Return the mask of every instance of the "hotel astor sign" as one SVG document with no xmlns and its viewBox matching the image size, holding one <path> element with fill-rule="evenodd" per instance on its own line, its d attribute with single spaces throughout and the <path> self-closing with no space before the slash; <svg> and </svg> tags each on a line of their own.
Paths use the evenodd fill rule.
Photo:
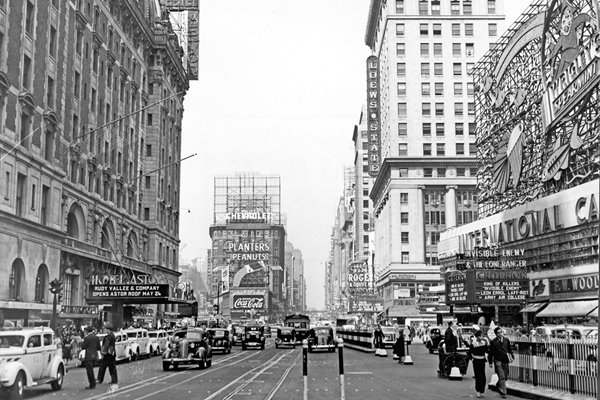
<svg viewBox="0 0 600 400">
<path fill-rule="evenodd" d="M 370 176 L 375 177 L 378 175 L 380 166 L 380 155 L 381 157 L 380 146 L 381 142 L 380 137 L 381 128 L 380 113 L 380 97 L 379 82 L 380 78 L 379 69 L 379 59 L 375 56 L 371 56 L 367 58 L 367 120 L 368 142 L 368 172 Z"/>
</svg>

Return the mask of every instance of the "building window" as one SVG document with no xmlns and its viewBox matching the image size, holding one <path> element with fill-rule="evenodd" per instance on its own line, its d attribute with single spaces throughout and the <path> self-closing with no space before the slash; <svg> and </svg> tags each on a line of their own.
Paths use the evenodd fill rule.
<svg viewBox="0 0 600 400">
<path fill-rule="evenodd" d="M 497 35 L 497 24 L 495 23 L 492 23 L 488 24 L 488 33 L 490 37 L 496 37 Z"/>
<path fill-rule="evenodd" d="M 457 177 L 465 177 L 465 168 L 457 168 Z"/>
<path fill-rule="evenodd" d="M 436 82 L 435 85 L 435 96 L 443 96 L 444 90 L 444 86 L 443 82 Z"/>
<path fill-rule="evenodd" d="M 428 15 L 428 0 L 419 0 L 419 15 Z"/>
<path fill-rule="evenodd" d="M 407 212 L 401 212 L 401 224 L 406 225 L 409 223 L 409 213 Z"/>
<path fill-rule="evenodd" d="M 36 200 L 37 186 L 36 184 L 32 184 L 31 189 L 31 202 L 30 206 L 31 210 L 35 210 L 36 206 Z"/>
<path fill-rule="evenodd" d="M 31 132 L 32 116 L 22 109 L 21 114 L 21 122 L 19 142 L 23 147 L 28 147 L 29 139 Z"/>
<path fill-rule="evenodd" d="M 433 50 L 435 58 L 436 57 L 442 57 L 443 55 L 442 48 L 442 43 L 434 43 Z"/>
<path fill-rule="evenodd" d="M 462 64 L 460 63 L 454 63 L 453 66 L 453 75 L 456 77 L 462 76 Z"/>
<path fill-rule="evenodd" d="M 432 126 L 431 128 L 431 123 L 423 123 L 422 126 L 422 132 L 423 136 L 427 136 L 425 137 L 431 136 L 431 132 Z"/>
<path fill-rule="evenodd" d="M 149 219 L 150 221 L 150 208 L 146 207 L 145 209 L 144 207 L 144 220 L 148 221 Z"/>
<path fill-rule="evenodd" d="M 443 143 L 437 143 L 436 146 L 436 155 L 439 156 L 445 156 L 445 144 Z"/>
<path fill-rule="evenodd" d="M 31 76 L 31 59 L 26 55 L 24 55 L 23 60 L 22 82 L 23 88 L 28 91 L 30 90 Z"/>
<path fill-rule="evenodd" d="M 436 123 L 436 136 L 441 137 L 443 137 L 445 134 L 445 125 L 442 121 L 442 123 Z"/>
<path fill-rule="evenodd" d="M 461 82 L 455 82 L 454 85 L 454 95 L 459 96 L 461 96 L 463 93 L 463 86 Z"/>
<path fill-rule="evenodd" d="M 470 143 L 469 146 L 469 155 L 474 156 L 477 154 L 477 147 L 475 143 Z"/>
<path fill-rule="evenodd" d="M 423 36 L 428 36 L 428 24 L 420 24 L 420 35 Z"/>
<path fill-rule="evenodd" d="M 435 103 L 435 115 L 438 116 L 443 116 L 444 114 L 444 103 Z"/>
<path fill-rule="evenodd" d="M 471 23 L 466 23 L 465 26 L 465 36 L 469 36 L 469 37 L 473 36 L 473 24 Z"/>
<path fill-rule="evenodd" d="M 474 43 L 466 43 L 465 46 L 465 55 L 468 57 L 474 57 Z"/>
<path fill-rule="evenodd" d="M 404 0 L 396 0 L 396 13 L 399 14 L 404 14 L 405 10 Z"/>
<path fill-rule="evenodd" d="M 421 76 L 424 77 L 429 77 L 430 75 L 430 64 L 428 63 L 421 63 Z"/>
<path fill-rule="evenodd" d="M 474 67 L 474 63 L 466 63 L 466 72 L 467 74 L 471 74 L 472 70 Z"/>
<path fill-rule="evenodd" d="M 404 82 L 400 82 L 398 83 L 397 84 L 397 95 L 400 96 L 406 96 L 407 92 L 406 91 L 406 83 Z"/>
<path fill-rule="evenodd" d="M 442 34 L 442 25 L 438 23 L 434 23 L 432 28 L 433 34 L 433 36 L 441 36 Z"/>
<path fill-rule="evenodd" d="M 433 168 L 424 168 L 423 173 L 425 178 L 429 178 L 433 177 Z"/>
<path fill-rule="evenodd" d="M 429 103 L 422 103 L 422 116 L 431 116 L 431 104 Z"/>
<path fill-rule="evenodd" d="M 455 103 L 454 106 L 454 112 L 455 116 L 462 116 L 463 114 L 463 103 Z"/>
<path fill-rule="evenodd" d="M 406 143 L 400 143 L 399 146 L 399 156 L 407 156 L 408 154 L 408 144 Z"/>
<path fill-rule="evenodd" d="M 468 126 L 469 135 L 476 135 L 476 124 L 474 123 L 469 123 Z"/>
<path fill-rule="evenodd" d="M 441 8 L 440 5 L 440 0 L 432 0 L 431 7 L 431 11 L 432 15 L 440 15 Z"/>
<path fill-rule="evenodd" d="M 443 76 L 443 64 L 441 63 L 434 63 L 434 75 L 440 77 L 438 76 Z"/>
<path fill-rule="evenodd" d="M 75 72 L 74 77 L 73 95 L 74 95 L 75 98 L 79 98 L 80 86 L 80 76 L 79 72 Z"/>
<path fill-rule="evenodd" d="M 472 15 L 472 4 L 471 0 L 464 0 L 463 3 L 463 14 L 466 15 Z"/>
<path fill-rule="evenodd" d="M 396 24 L 396 36 L 399 37 L 404 37 L 405 35 L 405 24 L 401 23 L 397 23 L 399 24 Z"/>
<path fill-rule="evenodd" d="M 398 123 L 398 134 L 400 137 L 404 137 L 407 136 L 407 123 Z"/>
<path fill-rule="evenodd" d="M 35 7 L 33 3 L 31 1 L 27 0 L 25 20 L 25 31 L 28 36 L 33 37 L 34 21 Z"/>
<path fill-rule="evenodd" d="M 432 144 L 430 143 L 424 143 L 423 146 L 423 155 L 426 156 L 432 156 Z"/>
<path fill-rule="evenodd" d="M 429 44 L 427 43 L 421 43 L 420 46 L 420 53 L 421 57 L 429 57 Z"/>
<path fill-rule="evenodd" d="M 20 217 L 24 215 L 24 210 L 26 206 L 25 204 L 26 186 L 26 176 L 22 174 L 18 173 L 17 176 L 16 202 L 15 206 L 16 210 L 16 215 Z"/>
<path fill-rule="evenodd" d="M 147 146 L 146 144 L 146 157 L 152 157 L 152 145 L 148 144 Z"/>
<path fill-rule="evenodd" d="M 456 148 L 456 155 L 464 155 L 464 144 L 462 143 L 457 143 L 455 144 Z"/>
<path fill-rule="evenodd" d="M 401 243 L 408 244 L 409 242 L 409 232 L 401 232 Z"/>
<path fill-rule="evenodd" d="M 459 0 L 452 0 L 451 3 L 451 15 L 460 15 L 460 4 Z"/>
<path fill-rule="evenodd" d="M 472 82 L 468 82 L 467 85 L 467 95 L 472 96 L 474 95 L 474 83 Z"/>
<path fill-rule="evenodd" d="M 461 36 L 461 32 L 460 25 L 459 23 L 453 23 L 452 26 L 452 36 L 455 37 L 459 37 Z"/>
<path fill-rule="evenodd" d="M 406 75 L 406 64 L 404 63 L 397 63 L 397 76 L 400 77 L 405 77 Z"/>
<path fill-rule="evenodd" d="M 406 117 L 407 115 L 407 104 L 405 103 L 398 103 L 398 116 L 401 117 Z"/>
<path fill-rule="evenodd" d="M 461 43 L 453 43 L 452 46 L 453 52 L 453 56 L 458 57 L 460 57 L 462 52 L 461 51 Z"/>
<path fill-rule="evenodd" d="M 409 252 L 402 252 L 401 255 L 401 263 L 406 264 L 410 263 L 409 262 Z"/>
<path fill-rule="evenodd" d="M 467 102 L 468 115 L 475 115 L 475 103 L 471 102 L 469 102 L 468 104 Z"/>
<path fill-rule="evenodd" d="M 437 176 L 440 177 L 446 177 L 446 168 L 437 168 Z"/>
<path fill-rule="evenodd" d="M 408 177 L 408 168 L 399 168 L 399 177 Z"/>
<path fill-rule="evenodd" d="M 478 170 L 477 168 L 469 168 L 469 175 L 472 177 L 476 177 Z"/>
<path fill-rule="evenodd" d="M 405 43 L 397 43 L 396 48 L 396 53 L 398 58 L 404 58 L 406 54 L 406 50 Z"/>
<path fill-rule="evenodd" d="M 47 186 L 43 185 L 42 187 L 41 208 L 41 212 L 40 216 L 42 225 L 47 225 L 48 221 L 49 221 L 50 209 L 50 188 Z"/>
<path fill-rule="evenodd" d="M 488 14 L 496 14 L 496 1 L 494 0 L 488 0 L 487 5 L 488 10 Z"/>
<path fill-rule="evenodd" d="M 76 30 L 76 38 L 75 47 L 76 52 L 80 57 L 82 53 L 83 36 L 83 33 L 80 29 Z"/>
<path fill-rule="evenodd" d="M 431 84 L 426 82 L 421 84 L 421 89 L 422 96 L 430 96 L 431 94 Z"/>
<path fill-rule="evenodd" d="M 54 79 L 52 79 L 49 75 L 47 78 L 47 87 L 46 104 L 49 108 L 53 108 L 54 100 L 54 96 L 55 88 Z"/>
<path fill-rule="evenodd" d="M 403 204 L 408 204 L 408 193 L 400 193 L 400 203 Z"/>
</svg>

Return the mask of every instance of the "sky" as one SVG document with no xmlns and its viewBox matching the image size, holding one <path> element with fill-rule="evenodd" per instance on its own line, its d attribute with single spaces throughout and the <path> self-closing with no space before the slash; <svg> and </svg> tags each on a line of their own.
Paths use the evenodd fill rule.
<svg viewBox="0 0 600 400">
<path fill-rule="evenodd" d="M 281 209 L 287 216 L 287 239 L 303 252 L 308 307 L 324 309 L 324 265 L 329 253 L 331 232 L 339 199 L 343 192 L 343 167 L 353 163 L 352 129 L 358 123 L 362 105 L 366 102 L 366 59 L 371 53 L 364 40 L 370 0 L 228 0 L 202 0 L 200 6 L 199 80 L 191 82 L 185 98 L 181 157 L 197 154 L 181 163 L 180 216 L 180 260 L 188 260 L 205 255 L 210 245 L 209 227 L 213 222 L 213 177 L 249 171 L 281 177 Z M 507 21 L 513 21 L 525 7 L 523 0 L 505 0 Z"/>
</svg>

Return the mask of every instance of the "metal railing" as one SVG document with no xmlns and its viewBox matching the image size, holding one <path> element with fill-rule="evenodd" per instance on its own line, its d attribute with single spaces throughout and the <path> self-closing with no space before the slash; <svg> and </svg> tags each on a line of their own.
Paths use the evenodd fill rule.
<svg viewBox="0 0 600 400">
<path fill-rule="evenodd" d="M 509 374 L 508 379 L 537 386 L 595 397 L 597 393 L 597 384 L 598 368 L 597 364 L 598 352 L 598 343 L 597 339 L 548 338 L 507 336 L 513 347 L 515 359 L 509 366 Z"/>
</svg>

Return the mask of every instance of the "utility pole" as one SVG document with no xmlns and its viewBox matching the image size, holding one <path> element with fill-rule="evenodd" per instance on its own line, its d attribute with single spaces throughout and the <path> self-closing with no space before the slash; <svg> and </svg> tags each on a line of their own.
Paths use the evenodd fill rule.
<svg viewBox="0 0 600 400">
<path fill-rule="evenodd" d="M 56 330 L 57 324 L 57 306 L 58 302 L 62 299 L 63 282 L 55 278 L 54 280 L 50 282 L 49 287 L 50 287 L 50 291 L 53 295 L 53 306 L 51 320 L 50 325 L 51 329 Z"/>
</svg>

